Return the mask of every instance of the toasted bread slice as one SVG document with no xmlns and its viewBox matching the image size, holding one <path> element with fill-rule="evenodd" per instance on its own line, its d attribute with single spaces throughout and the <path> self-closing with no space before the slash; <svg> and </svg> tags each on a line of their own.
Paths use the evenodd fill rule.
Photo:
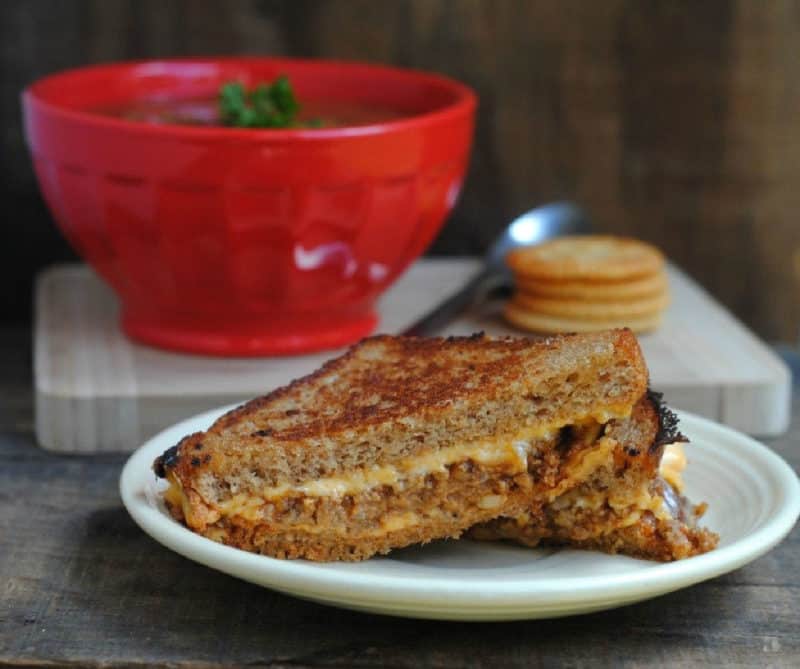
<svg viewBox="0 0 800 669">
<path fill-rule="evenodd" d="M 205 432 L 190 435 L 155 461 L 155 472 L 173 483 L 165 498 L 174 515 L 197 532 L 230 545 L 279 557 L 304 557 L 317 560 L 362 559 L 400 546 L 458 535 L 471 526 L 494 518 L 522 514 L 535 496 L 560 494 L 580 482 L 585 462 L 575 454 L 592 447 L 599 428 L 614 419 L 626 419 L 646 389 L 647 373 L 636 338 L 626 330 L 534 340 L 481 337 L 434 339 L 379 337 L 368 339 L 313 374 L 224 415 Z M 575 447 L 560 449 L 566 426 Z"/>
<path fill-rule="evenodd" d="M 665 446 L 685 440 L 677 430 L 677 417 L 663 405 L 659 394 L 649 392 L 635 407 L 629 420 L 611 422 L 604 429 L 608 453 L 596 468 L 577 485 L 550 501 L 535 496 L 524 513 L 512 518 L 499 518 L 471 529 L 471 537 L 485 540 L 508 539 L 527 545 L 552 544 L 594 549 L 663 561 L 681 559 L 706 552 L 716 546 L 719 536 L 697 525 L 705 509 L 705 504 L 694 506 L 668 483 L 660 466 Z"/>
</svg>

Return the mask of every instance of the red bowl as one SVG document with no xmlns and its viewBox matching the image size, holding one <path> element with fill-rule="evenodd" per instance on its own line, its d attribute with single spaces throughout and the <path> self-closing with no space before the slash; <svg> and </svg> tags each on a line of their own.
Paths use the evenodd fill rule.
<svg viewBox="0 0 800 669">
<path fill-rule="evenodd" d="M 254 58 L 136 62 L 82 68 L 43 78 L 23 91 L 25 131 L 41 190 L 60 228 L 75 248 L 114 289 L 122 301 L 122 326 L 129 337 L 161 348 L 225 355 L 285 354 L 338 347 L 370 333 L 376 325 L 375 300 L 432 241 L 459 195 L 471 146 L 476 98 L 468 87 L 443 77 L 416 71 L 353 63 Z M 139 123 L 101 114 L 95 110 L 137 101 L 213 97 L 223 81 L 239 80 L 249 85 L 270 80 L 287 73 L 301 101 L 351 102 L 400 110 L 402 118 L 370 125 L 319 129 L 262 130 Z"/>
</svg>

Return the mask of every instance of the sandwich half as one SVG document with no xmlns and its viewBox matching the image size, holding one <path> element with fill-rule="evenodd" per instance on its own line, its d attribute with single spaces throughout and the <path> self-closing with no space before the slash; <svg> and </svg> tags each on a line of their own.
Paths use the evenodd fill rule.
<svg viewBox="0 0 800 669">
<path fill-rule="evenodd" d="M 154 461 L 154 472 L 171 483 L 164 498 L 172 514 L 194 531 L 225 544 L 276 557 L 321 560 L 360 560 L 404 546 L 462 534 L 466 529 L 498 518 L 542 521 L 544 509 L 585 482 L 615 455 L 614 426 L 629 421 L 647 389 L 647 371 L 636 339 L 627 329 L 541 340 L 494 339 L 480 335 L 464 338 L 426 339 L 381 336 L 367 339 L 313 374 L 223 415 L 205 432 L 189 435 Z M 499 524 L 494 530 L 499 537 L 508 534 Z"/>
<path fill-rule="evenodd" d="M 706 552 L 717 546 L 718 536 L 697 524 L 705 509 L 705 504 L 693 505 L 682 494 L 681 472 L 686 462 L 682 447 L 685 438 L 678 432 L 676 416 L 662 403 L 660 394 L 648 391 L 635 406 L 629 418 L 608 422 L 590 454 L 595 465 L 577 485 L 557 496 L 533 496 L 525 512 L 516 516 L 498 518 L 472 528 L 471 537 L 485 540 L 508 539 L 528 546 L 547 545 L 564 545 L 663 561 L 681 559 Z"/>
</svg>

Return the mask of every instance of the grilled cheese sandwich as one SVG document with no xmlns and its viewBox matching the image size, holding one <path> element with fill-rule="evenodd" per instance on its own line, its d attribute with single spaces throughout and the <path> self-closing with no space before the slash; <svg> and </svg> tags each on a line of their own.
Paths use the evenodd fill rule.
<svg viewBox="0 0 800 669">
<path fill-rule="evenodd" d="M 436 339 L 381 337 L 369 338 L 314 374 L 246 404 L 220 418 L 205 432 L 189 435 L 154 462 L 155 473 L 171 482 L 164 499 L 174 516 L 196 532 L 229 545 L 281 558 L 358 560 L 411 544 L 460 535 L 473 526 L 505 536 L 510 525 L 530 528 L 549 505 L 556 504 L 616 458 L 620 442 L 613 436 L 627 424 L 646 392 L 647 372 L 637 343 L 631 332 L 621 330 L 589 335 L 556 337 L 539 342 L 483 337 Z"/>
</svg>

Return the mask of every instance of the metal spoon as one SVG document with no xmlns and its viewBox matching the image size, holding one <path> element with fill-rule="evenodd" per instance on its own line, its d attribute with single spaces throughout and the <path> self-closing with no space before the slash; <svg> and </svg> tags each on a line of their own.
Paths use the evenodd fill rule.
<svg viewBox="0 0 800 669">
<path fill-rule="evenodd" d="M 587 214 L 576 204 L 569 202 L 554 202 L 531 210 L 514 219 L 506 228 L 502 235 L 495 240 L 485 256 L 483 268 L 459 291 L 444 301 L 404 331 L 404 335 L 425 336 L 435 333 L 468 308 L 496 289 L 512 286 L 512 278 L 505 262 L 506 253 L 517 247 L 535 244 L 556 237 L 574 234 L 585 234 L 592 230 Z"/>
</svg>

